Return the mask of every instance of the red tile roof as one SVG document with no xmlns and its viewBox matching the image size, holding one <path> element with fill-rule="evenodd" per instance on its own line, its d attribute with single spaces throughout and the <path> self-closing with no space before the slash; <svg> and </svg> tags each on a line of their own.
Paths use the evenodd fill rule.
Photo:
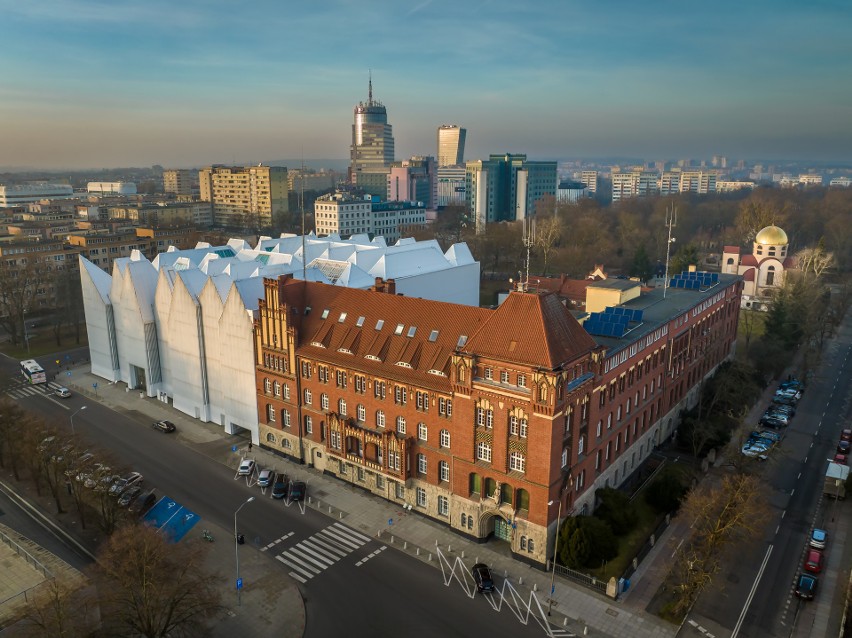
<svg viewBox="0 0 852 638">
<path fill-rule="evenodd" d="M 547 369 L 554 369 L 595 348 L 597 343 L 581 326 L 553 293 L 540 294 L 512 292 L 509 296 L 476 333 L 468 341 L 464 350 L 487 357 L 531 365 Z"/>
<path fill-rule="evenodd" d="M 738 246 L 729 246 L 727 245 L 723 247 L 723 253 L 728 253 L 739 254 L 740 252 L 740 247 Z"/>
</svg>

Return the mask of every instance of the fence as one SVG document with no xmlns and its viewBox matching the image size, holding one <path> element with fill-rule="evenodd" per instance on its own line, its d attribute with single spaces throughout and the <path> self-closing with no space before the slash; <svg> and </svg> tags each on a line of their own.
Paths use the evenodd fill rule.
<svg viewBox="0 0 852 638">
<path fill-rule="evenodd" d="M 29 564 L 43 575 L 46 579 L 51 580 L 55 577 L 49 570 L 25 549 L 17 543 L 8 535 L 0 529 L 0 540 L 11 548 Z M 0 610 L 21 603 L 27 603 L 36 590 L 45 583 L 42 582 L 4 600 L 0 601 Z"/>
<path fill-rule="evenodd" d="M 562 576 L 589 588 L 594 589 L 606 594 L 607 586 L 607 581 L 598 579 L 593 576 L 568 568 L 557 563 L 555 567 L 556 572 Z M 547 568 L 554 569 L 552 562 Z"/>
</svg>

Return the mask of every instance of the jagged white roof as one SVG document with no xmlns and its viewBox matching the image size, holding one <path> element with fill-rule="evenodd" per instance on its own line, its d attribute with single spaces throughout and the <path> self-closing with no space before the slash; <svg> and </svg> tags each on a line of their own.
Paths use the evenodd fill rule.
<svg viewBox="0 0 852 638">
<path fill-rule="evenodd" d="M 102 301 L 106 305 L 110 304 L 110 294 L 112 282 L 112 277 L 80 254 L 78 257 L 80 266 L 81 273 L 85 273 L 92 282 Z"/>
</svg>

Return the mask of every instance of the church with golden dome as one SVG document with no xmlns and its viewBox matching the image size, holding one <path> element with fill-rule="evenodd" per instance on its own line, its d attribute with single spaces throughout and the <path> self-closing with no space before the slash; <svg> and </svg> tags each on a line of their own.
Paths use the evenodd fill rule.
<svg viewBox="0 0 852 638">
<path fill-rule="evenodd" d="M 795 267 L 795 259 L 788 255 L 788 239 L 784 230 L 772 224 L 760 230 L 755 237 L 751 254 L 741 255 L 739 246 L 725 246 L 723 250 L 722 265 L 721 269 L 723 273 L 741 275 L 744 280 L 742 299 L 742 307 L 757 310 L 766 310 L 775 290 L 783 285 L 785 272 Z"/>
</svg>

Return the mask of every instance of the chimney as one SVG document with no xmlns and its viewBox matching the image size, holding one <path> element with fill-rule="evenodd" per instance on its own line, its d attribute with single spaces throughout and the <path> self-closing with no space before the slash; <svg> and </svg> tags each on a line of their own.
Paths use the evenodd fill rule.
<svg viewBox="0 0 852 638">
<path fill-rule="evenodd" d="M 388 294 L 395 295 L 396 293 L 395 282 L 395 278 L 391 278 L 387 280 L 386 285 L 386 291 Z"/>
</svg>

